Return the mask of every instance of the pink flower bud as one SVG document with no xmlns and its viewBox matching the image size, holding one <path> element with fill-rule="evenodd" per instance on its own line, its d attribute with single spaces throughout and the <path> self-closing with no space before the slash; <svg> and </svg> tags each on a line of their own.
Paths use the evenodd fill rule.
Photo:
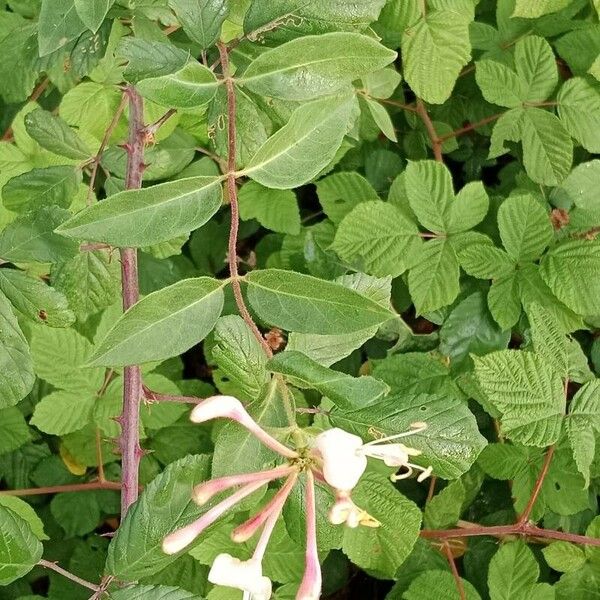
<svg viewBox="0 0 600 600">
<path fill-rule="evenodd" d="M 317 547 L 316 530 L 316 515 L 314 478 L 312 473 L 309 469 L 306 474 L 306 547 L 305 570 L 302 582 L 296 596 L 296 600 L 319 600 L 321 592 L 322 583 L 322 579 Z"/>
</svg>

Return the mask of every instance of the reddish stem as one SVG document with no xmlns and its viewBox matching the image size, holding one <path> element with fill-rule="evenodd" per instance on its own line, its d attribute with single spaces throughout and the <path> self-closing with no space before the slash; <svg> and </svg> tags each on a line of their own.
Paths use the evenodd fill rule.
<svg viewBox="0 0 600 600">
<path fill-rule="evenodd" d="M 48 87 L 50 83 L 50 78 L 45 78 L 34 90 L 26 102 L 36 102 Z M 12 126 L 9 126 L 2 136 L 1 141 L 10 141 L 13 136 L 13 131 Z"/>
<path fill-rule="evenodd" d="M 140 366 L 126 366 L 123 375 L 123 406 L 120 422 L 122 430 L 120 441 L 122 456 L 122 494 L 121 498 L 122 516 L 126 514 L 128 508 L 137 499 L 139 490 L 139 464 L 142 454 L 139 442 L 139 406 L 143 393 Z M 141 189 L 144 167 L 144 159 L 145 129 L 143 119 L 143 100 L 133 86 L 128 86 L 126 92 L 129 98 L 129 137 L 126 147 L 128 155 L 127 160 L 126 189 Z M 121 260 L 123 311 L 127 310 L 139 300 L 139 288 L 137 266 L 137 249 L 121 248 Z"/>
<path fill-rule="evenodd" d="M 536 502 L 538 498 L 549 469 L 555 450 L 555 446 L 553 445 L 548 448 L 546 453 L 542 467 L 536 481 L 528 502 L 523 512 L 518 521 L 517 525 L 523 525 L 528 522 Z"/>
<path fill-rule="evenodd" d="M 496 120 L 506 113 L 498 113 L 485 118 L 477 122 L 469 124 L 461 128 L 439 137 L 438 141 L 442 143 L 442 144 L 449 139 L 460 136 L 473 130 L 486 125 Z"/>
<path fill-rule="evenodd" d="M 78 584 L 95 592 L 100 591 L 100 587 L 94 584 L 71 573 L 60 567 L 56 563 L 42 559 L 38 562 L 38 566 L 46 568 L 60 574 L 66 578 Z"/>
<path fill-rule="evenodd" d="M 246 306 L 242 293 L 238 270 L 237 244 L 239 224 L 239 210 L 236 181 L 236 100 L 234 82 L 230 75 L 230 69 L 227 45 L 220 43 L 218 45 L 222 70 L 227 92 L 228 131 L 227 184 L 231 213 L 231 221 L 228 248 L 228 260 L 232 287 L 238 311 L 261 345 L 268 357 L 272 357 L 272 351 L 251 316 Z"/>
<path fill-rule="evenodd" d="M 444 552 L 448 561 L 451 571 L 455 581 L 456 586 L 460 599 L 461 600 L 467 600 L 467 599 L 463 583 L 457 568 L 450 544 L 446 542 L 443 545 Z"/>
<path fill-rule="evenodd" d="M 43 495 L 70 492 L 100 490 L 120 490 L 122 485 L 118 482 L 106 481 L 93 481 L 93 482 L 70 484 L 34 488 L 30 488 L 11 490 L 0 490 L 0 496 L 16 496 L 20 497 L 24 496 Z"/>
<path fill-rule="evenodd" d="M 424 124 L 432 145 L 433 152 L 435 160 L 443 164 L 442 143 L 438 137 L 436 130 L 422 100 L 418 99 L 416 111 Z"/>
</svg>

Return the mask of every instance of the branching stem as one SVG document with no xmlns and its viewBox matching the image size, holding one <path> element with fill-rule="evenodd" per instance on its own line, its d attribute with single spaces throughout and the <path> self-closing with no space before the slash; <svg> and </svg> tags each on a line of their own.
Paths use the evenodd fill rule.
<svg viewBox="0 0 600 600">
<path fill-rule="evenodd" d="M 99 592 L 100 588 L 99 586 L 77 576 L 62 568 L 53 562 L 42 559 L 38 563 L 39 566 L 46 568 L 53 571 L 78 584 L 95 592 Z"/>
</svg>

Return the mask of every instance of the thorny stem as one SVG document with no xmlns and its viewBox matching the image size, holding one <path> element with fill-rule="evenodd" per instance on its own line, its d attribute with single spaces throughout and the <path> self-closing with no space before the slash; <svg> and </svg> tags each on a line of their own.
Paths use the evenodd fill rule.
<svg viewBox="0 0 600 600">
<path fill-rule="evenodd" d="M 101 591 L 99 586 L 77 576 L 58 566 L 56 563 L 42 559 L 38 562 L 38 566 L 46 568 L 60 574 L 66 578 L 74 582 L 95 592 Z"/>
<path fill-rule="evenodd" d="M 542 467 L 536 481 L 532 492 L 528 502 L 523 512 L 518 521 L 517 525 L 523 525 L 528 522 L 536 502 L 538 498 L 549 469 L 555 450 L 555 446 L 551 445 L 547 450 Z"/>
<path fill-rule="evenodd" d="M 232 287 L 238 311 L 261 345 L 268 357 L 272 357 L 272 351 L 253 320 L 246 306 L 242 293 L 239 278 L 237 258 L 237 243 L 239 224 L 239 209 L 236 182 L 236 100 L 234 82 L 230 75 L 230 69 L 227 45 L 220 43 L 218 45 L 222 70 L 227 92 L 228 144 L 227 167 L 227 184 L 231 213 L 231 222 L 228 249 L 228 258 Z"/>
<path fill-rule="evenodd" d="M 126 92 L 123 92 L 120 103 L 110 123 L 105 132 L 99 148 L 93 160 L 93 166 L 88 189 L 87 204 L 91 204 L 94 187 L 102 155 L 111 137 L 128 102 L 128 96 Z"/>
<path fill-rule="evenodd" d="M 128 508 L 138 498 L 139 464 L 142 454 L 139 442 L 139 406 L 143 393 L 140 366 L 128 366 L 124 368 L 123 408 L 120 420 L 122 431 L 120 441 L 122 456 L 122 490 L 121 501 L 122 517 L 126 514 Z M 129 136 L 126 148 L 128 153 L 126 180 L 126 189 L 141 189 L 144 167 L 144 146 L 146 133 L 143 120 L 143 100 L 133 86 L 127 86 L 126 91 L 129 101 Z M 130 248 L 120 249 L 122 281 L 123 311 L 127 310 L 139 300 L 139 288 L 137 268 L 137 250 Z"/>
<path fill-rule="evenodd" d="M 467 600 L 463 582 L 458 571 L 457 567 L 452 551 L 450 544 L 446 542 L 442 545 L 453 576 L 454 578 L 458 594 L 459 594 L 460 600 Z"/>
<path fill-rule="evenodd" d="M 438 136 L 432 121 L 428 113 L 422 100 L 418 99 L 417 102 L 417 109 L 416 111 L 424 124 L 432 145 L 433 152 L 435 160 L 443 164 L 442 143 Z"/>
<path fill-rule="evenodd" d="M 0 490 L 0 496 L 15 496 L 19 497 L 26 496 L 41 495 L 81 491 L 104 490 L 113 490 L 117 491 L 121 489 L 120 482 L 104 481 L 99 480 L 90 482 L 41 487 L 35 488 L 30 488 L 11 490 Z"/>
</svg>

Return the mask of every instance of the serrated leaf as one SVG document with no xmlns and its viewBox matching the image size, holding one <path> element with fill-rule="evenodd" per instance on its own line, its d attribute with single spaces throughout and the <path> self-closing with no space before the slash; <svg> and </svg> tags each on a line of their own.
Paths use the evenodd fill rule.
<svg viewBox="0 0 600 600">
<path fill-rule="evenodd" d="M 408 282 L 410 294 L 418 314 L 422 314 L 436 310 L 453 302 L 459 293 L 459 263 L 453 248 L 447 239 L 434 239 L 423 244 L 421 252 L 415 258 L 416 262 L 409 271 Z"/>
<path fill-rule="evenodd" d="M 89 149 L 86 144 L 64 120 L 43 109 L 35 109 L 27 114 L 25 118 L 25 126 L 28 134 L 45 149 L 61 156 L 76 160 L 85 160 L 91 157 L 92 153 Z M 72 3 L 74 0 L 63 0 Z"/>
<path fill-rule="evenodd" d="M 86 26 L 81 20 L 77 12 L 75 5 L 75 0 L 42 0 L 38 25 L 38 32 L 39 54 L 42 57 L 46 56 L 66 45 L 67 43 L 76 38 L 85 31 Z"/>
<path fill-rule="evenodd" d="M 563 330 L 555 316 L 537 303 L 532 303 L 527 310 L 527 315 L 530 323 L 532 340 L 535 352 L 546 360 L 549 365 L 560 375 L 563 380 L 566 379 L 569 372 L 569 348 L 568 341 Z"/>
<path fill-rule="evenodd" d="M 572 163 L 573 146 L 570 137 L 559 119 L 553 114 L 538 108 L 528 108 L 523 114 L 521 122 L 521 134 L 523 146 L 524 164 L 528 175 L 533 181 L 546 185 L 559 185 L 569 173 Z"/>
<path fill-rule="evenodd" d="M 347 374 L 324 367 L 299 351 L 288 350 L 278 354 L 267 363 L 267 368 L 272 372 L 282 374 L 299 387 L 308 387 L 318 390 L 323 396 L 327 396 L 333 403 L 342 408 L 361 407 L 379 402 L 389 392 L 389 388 L 385 383 L 370 376 L 353 377 Z"/>
<path fill-rule="evenodd" d="M 557 97 L 559 116 L 567 131 L 589 152 L 596 153 L 600 152 L 600 91 L 597 85 L 593 86 L 583 78 L 575 77 L 565 82 L 561 88 Z"/>
<path fill-rule="evenodd" d="M 302 105 L 293 112 L 288 122 L 272 136 L 268 138 L 239 174 L 248 176 L 266 187 L 281 189 L 293 188 L 308 182 L 320 172 L 333 158 L 340 145 L 345 134 L 350 125 L 350 121 L 357 108 L 357 103 L 354 96 L 339 97 L 335 96 L 316 100 Z"/>
<path fill-rule="evenodd" d="M 518 541 L 502 545 L 490 561 L 488 576 L 488 582 L 491 600 L 527 600 L 531 598 L 531 594 L 539 576 L 539 566 L 532 552 L 523 542 Z"/>
<path fill-rule="evenodd" d="M 379 200 L 377 193 L 368 180 L 358 173 L 349 171 L 334 173 L 320 180 L 316 184 L 319 201 L 327 217 L 335 224 L 339 224 L 348 213 L 361 202 L 373 200 Z"/>
<path fill-rule="evenodd" d="M 410 424 L 418 421 L 427 423 L 427 428 L 422 433 L 410 435 L 410 446 L 422 451 L 422 455 L 413 459 L 418 464 L 425 466 L 432 465 L 434 474 L 444 479 L 454 479 L 459 477 L 469 469 L 487 442 L 480 434 L 474 417 L 463 401 L 452 396 L 424 394 L 408 395 L 404 393 L 390 393 L 384 401 L 368 407 L 352 411 L 332 410 L 330 417 L 333 424 L 362 437 L 365 441 L 397 434 L 410 429 Z"/>
<path fill-rule="evenodd" d="M 215 76 L 212 71 L 200 63 L 191 61 L 174 73 L 141 80 L 137 84 L 137 88 L 142 96 L 160 105 L 180 109 L 194 109 L 205 105 L 213 99 L 219 85 Z"/>
<path fill-rule="evenodd" d="M 143 247 L 165 241 L 198 228 L 208 221 L 221 205 L 222 199 L 221 179 L 217 177 L 204 177 L 200 176 L 164 183 L 147 188 L 120 192 L 99 203 L 85 209 L 74 216 L 57 229 L 58 233 L 71 238 L 91 240 L 124 247 Z"/>
<path fill-rule="evenodd" d="M 75 321 L 75 315 L 70 309 L 65 296 L 39 279 L 30 277 L 21 271 L 10 269 L 0 269 L 0 289 L 19 312 L 37 323 L 43 323 L 51 327 L 67 327 Z"/>
<path fill-rule="evenodd" d="M 595 380 L 582 386 L 572 399 L 569 406 L 569 413 L 565 420 L 565 428 L 569 442 L 573 451 L 573 456 L 578 469 L 585 479 L 586 487 L 590 484 L 590 467 L 595 457 L 596 439 L 596 434 L 600 432 L 600 380 Z"/>
<path fill-rule="evenodd" d="M 474 358 L 477 380 L 488 401 L 502 414 L 502 431 L 513 441 L 529 446 L 546 447 L 556 442 L 560 434 L 566 403 L 563 385 L 559 374 L 552 371 L 541 357 L 529 352 L 505 350 Z"/>
<path fill-rule="evenodd" d="M 582 567 L 586 561 L 586 557 L 584 551 L 574 544 L 563 541 L 555 541 L 541 550 L 546 561 L 551 568 L 559 572 L 568 572 L 575 571 Z"/>
<path fill-rule="evenodd" d="M 346 288 L 339 284 L 294 272 L 275 269 L 251 271 L 244 277 L 248 287 L 248 298 L 252 307 L 261 319 L 285 330 L 303 333 L 333 334 L 348 333 L 381 324 L 393 316 L 387 308 L 353 290 Z"/>
<path fill-rule="evenodd" d="M 490 103 L 510 108 L 514 108 L 522 105 L 524 94 L 524 86 L 522 81 L 514 71 L 502 63 L 491 60 L 481 60 L 476 63 L 476 81 L 485 99 Z"/>
<path fill-rule="evenodd" d="M 394 142 L 398 141 L 393 123 L 389 114 L 385 108 L 380 103 L 369 98 L 364 98 L 370 114 L 376 124 L 385 136 L 390 140 Z"/>
<path fill-rule="evenodd" d="M 558 83 L 558 72 L 554 54 L 550 45 L 545 39 L 537 36 L 528 36 L 515 43 L 515 65 L 517 74 L 522 84 L 523 93 L 522 100 L 530 102 L 541 102 L 547 99 Z"/>
<path fill-rule="evenodd" d="M 424 517 L 424 524 L 426 528 L 433 529 L 438 529 L 447 528 L 455 525 L 460 517 L 465 499 L 465 489 L 460 479 L 452 482 L 429 500 L 425 506 Z"/>
<path fill-rule="evenodd" d="M 512 15 L 514 17 L 536 18 L 548 14 L 556 12 L 564 8 L 570 4 L 572 0 L 538 0 L 535 2 L 531 2 L 528 0 L 516 0 L 514 11 Z"/>
<path fill-rule="evenodd" d="M 69 306 L 75 314 L 78 321 L 86 321 L 88 317 L 100 311 L 113 303 L 120 286 L 120 266 L 117 260 L 107 251 L 91 251 L 89 252 L 81 252 L 69 261 L 54 266 L 51 272 L 51 278 L 53 286 L 67 297 Z"/>
<path fill-rule="evenodd" d="M 207 277 L 186 279 L 147 295 L 120 317 L 96 348 L 88 363 L 91 366 L 120 366 L 143 363 L 177 356 L 203 339 L 211 331 L 222 311 L 224 299 L 223 288 L 226 283 Z"/>
<path fill-rule="evenodd" d="M 474 277 L 482 279 L 493 279 L 497 280 L 512 273 L 515 268 L 515 264 L 505 251 L 488 244 L 471 244 L 458 253 L 458 258 L 461 266 L 465 272 Z"/>
<path fill-rule="evenodd" d="M 450 95 L 460 71 L 471 59 L 471 49 L 469 41 L 469 20 L 459 13 L 450 9 L 440 10 L 427 10 L 426 16 L 422 17 L 405 32 L 402 38 L 403 71 L 405 79 L 417 96 L 430 103 L 440 104 L 446 101 Z"/>
<path fill-rule="evenodd" d="M 555 295 L 568 307 L 582 316 L 600 313 L 600 281 L 597 275 L 600 268 L 600 243 L 592 240 L 574 240 L 565 242 L 551 249 L 543 258 L 540 264 L 540 274 Z"/>
<path fill-rule="evenodd" d="M 494 280 L 488 292 L 488 306 L 493 317 L 503 330 L 509 330 L 515 325 L 521 315 L 522 309 L 521 305 L 518 274 L 515 270 Z"/>
<path fill-rule="evenodd" d="M 110 544 L 106 568 L 107 572 L 124 580 L 136 580 L 158 572 L 172 563 L 177 559 L 177 555 L 167 555 L 162 552 L 162 542 L 165 536 L 179 527 L 185 526 L 200 516 L 206 509 L 199 508 L 192 500 L 192 487 L 209 478 L 209 457 L 205 455 L 196 455 L 183 458 L 171 464 L 145 488 L 137 502 L 130 508 Z"/>
<path fill-rule="evenodd" d="M 238 197 L 240 216 L 243 220 L 255 219 L 266 228 L 276 232 L 294 235 L 300 234 L 301 228 L 300 212 L 295 194 L 289 190 L 269 189 L 253 181 L 249 181 L 241 187 Z"/>
<path fill-rule="evenodd" d="M 0 234 L 0 257 L 6 261 L 15 262 L 61 262 L 74 256 L 78 249 L 76 242 L 66 239 L 55 233 L 55 229 L 68 218 L 70 212 L 55 206 L 49 206 L 20 216 L 9 224 Z"/>
<path fill-rule="evenodd" d="M 10 510 L 19 516 L 28 523 L 35 536 L 41 541 L 49 539 L 44 530 L 44 524 L 30 504 L 18 497 L 5 495 L 0 495 L 0 506 Z"/>
<path fill-rule="evenodd" d="M 81 179 L 80 172 L 73 166 L 55 166 L 41 169 L 34 169 L 9 180 L 7 184 L 2 188 L 2 200 L 5 207 L 14 212 L 21 213 L 41 208 L 48 205 L 56 205 L 66 209 L 70 206 L 77 192 Z"/>
<path fill-rule="evenodd" d="M 64 435 L 81 429 L 91 421 L 95 400 L 94 394 L 83 395 L 78 391 L 71 391 L 59 390 L 44 397 L 36 406 L 30 423 L 43 432 L 54 435 Z"/>
<path fill-rule="evenodd" d="M 168 4 L 175 14 L 182 26 L 185 32 L 192 40 L 200 45 L 202 49 L 206 49 L 213 45 L 217 40 L 221 31 L 221 27 L 229 12 L 229 3 L 225 0 L 210 0 L 202 2 L 195 0 L 168 0 Z"/>
<path fill-rule="evenodd" d="M 132 36 L 128 36 L 121 40 L 116 50 L 117 57 L 127 62 L 124 74 L 126 80 L 135 83 L 143 79 L 167 75 L 183 68 L 189 59 L 189 53 L 173 44 L 154 40 L 147 40 Z"/>
<path fill-rule="evenodd" d="M 0 408 L 4 408 L 14 406 L 30 392 L 35 382 L 35 378 L 31 356 L 28 344 L 11 309 L 10 304 L 4 295 L 0 293 Z"/>
<path fill-rule="evenodd" d="M 152 586 L 150 585 L 137 585 L 132 587 L 120 589 L 111 592 L 111 597 L 114 600 L 202 600 L 198 595 L 183 589 L 176 587 L 161 585 Z"/>
<path fill-rule="evenodd" d="M 339 224 L 331 249 L 344 261 L 357 269 L 376 276 L 397 276 L 403 273 L 407 267 L 406 257 L 415 252 L 422 243 L 416 225 L 405 217 L 394 205 L 380 201 L 360 202 Z"/>
<path fill-rule="evenodd" d="M 447 215 L 447 233 L 454 234 L 464 232 L 474 227 L 484 219 L 489 209 L 489 199 L 482 182 L 469 182 L 458 192 L 448 208 Z"/>
<path fill-rule="evenodd" d="M 353 491 L 353 500 L 382 524 L 376 528 L 361 527 L 353 529 L 345 527 L 342 549 L 352 562 L 361 568 L 376 572 L 385 577 L 393 577 L 400 566 L 409 555 L 418 538 L 421 519 L 420 511 L 416 505 L 397 491 L 382 475 L 366 474 Z"/>
<path fill-rule="evenodd" d="M 76 10 L 79 17 L 86 27 L 95 33 L 96 33 L 102 24 L 111 6 L 114 4 L 115 0 L 74 0 Z"/>
<path fill-rule="evenodd" d="M 429 600 L 433 597 L 445 600 L 462 600 L 461 596 L 458 591 L 453 575 L 449 571 L 437 570 L 428 570 L 416 577 L 410 584 L 407 591 L 401 596 L 405 600 Z M 465 600 L 480 600 L 481 598 L 477 591 L 470 582 L 461 578 L 462 587 L 464 590 Z"/>
<path fill-rule="evenodd" d="M 306 100 L 339 92 L 348 87 L 351 82 L 370 72 L 383 68 L 396 58 L 396 53 L 386 48 L 374 39 L 357 33 L 341 32 L 333 32 L 315 36 L 308 35 L 293 40 L 264 52 L 252 61 L 237 82 L 260 95 L 288 100 Z"/>
<path fill-rule="evenodd" d="M 0 410 L 0 454 L 4 454 L 14 451 L 21 447 L 32 439 L 31 433 L 26 423 L 23 415 L 17 407 L 9 407 Z M 4 498 L 0 495 L 0 500 Z"/>
<path fill-rule="evenodd" d="M 0 585 L 6 585 L 26 575 L 37 563 L 42 555 L 43 547 L 32 531 L 31 526 L 19 515 L 4 506 L 0 506 Z"/>
<path fill-rule="evenodd" d="M 553 231 L 549 216 L 540 202 L 530 195 L 510 196 L 503 202 L 498 211 L 498 227 L 503 244 L 508 254 L 516 261 L 531 261 L 537 259 L 553 238 Z"/>
</svg>

